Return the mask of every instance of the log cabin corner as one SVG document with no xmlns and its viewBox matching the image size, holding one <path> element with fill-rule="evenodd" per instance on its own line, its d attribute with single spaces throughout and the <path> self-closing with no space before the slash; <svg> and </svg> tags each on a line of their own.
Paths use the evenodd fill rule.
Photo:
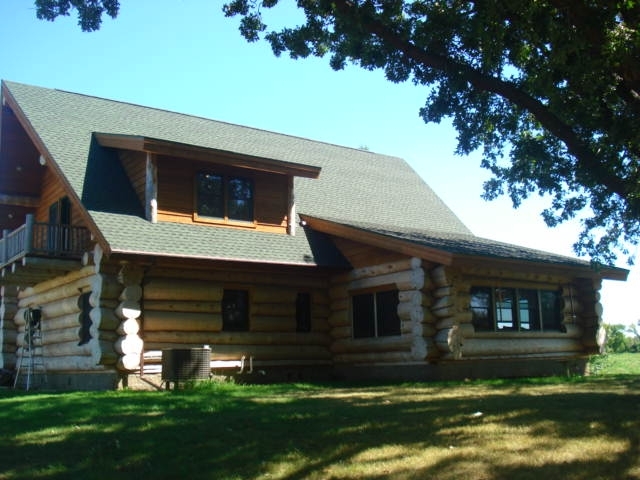
<svg viewBox="0 0 640 480">
<path fill-rule="evenodd" d="M 402 159 L 136 105 L 5 81 L 1 86 L 0 141 L 0 323 L 0 369 L 19 374 L 28 360 L 34 380 L 56 389 L 111 389 L 127 383 L 129 377 L 161 372 L 173 351 L 205 351 L 205 373 L 242 375 L 257 381 L 322 378 L 417 380 L 583 373 L 589 355 L 599 352 L 604 341 L 599 290 L 603 279 L 626 280 L 628 270 L 612 267 L 593 268 L 588 262 L 476 237 Z"/>
</svg>

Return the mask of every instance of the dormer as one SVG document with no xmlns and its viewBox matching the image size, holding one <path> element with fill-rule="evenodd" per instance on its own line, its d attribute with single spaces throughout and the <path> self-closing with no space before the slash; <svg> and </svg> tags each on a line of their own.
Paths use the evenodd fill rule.
<svg viewBox="0 0 640 480">
<path fill-rule="evenodd" d="M 95 133 L 95 138 L 100 146 L 115 149 L 141 203 L 144 207 L 147 220 L 153 223 L 170 222 L 197 224 L 256 230 L 294 235 L 296 220 L 294 186 L 294 177 L 319 178 L 320 167 L 267 158 L 253 157 L 249 155 L 139 136 Z"/>
</svg>

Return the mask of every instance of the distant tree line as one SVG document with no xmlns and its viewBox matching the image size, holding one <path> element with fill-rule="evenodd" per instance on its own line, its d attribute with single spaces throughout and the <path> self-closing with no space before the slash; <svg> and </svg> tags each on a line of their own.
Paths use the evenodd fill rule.
<svg viewBox="0 0 640 480">
<path fill-rule="evenodd" d="M 640 353 L 640 331 L 638 327 L 640 326 L 640 319 L 636 325 L 627 326 L 621 324 L 613 325 L 605 324 L 604 326 L 607 334 L 606 349 L 606 353 L 622 353 L 629 352 Z"/>
</svg>

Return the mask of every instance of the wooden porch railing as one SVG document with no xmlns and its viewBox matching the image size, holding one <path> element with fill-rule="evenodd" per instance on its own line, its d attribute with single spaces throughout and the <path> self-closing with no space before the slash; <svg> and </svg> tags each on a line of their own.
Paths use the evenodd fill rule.
<svg viewBox="0 0 640 480">
<path fill-rule="evenodd" d="M 3 231 L 3 236 L 0 240 L 0 266 L 4 266 L 26 256 L 38 256 L 54 258 L 80 258 L 89 247 L 90 235 L 86 228 L 67 225 L 56 225 L 35 222 L 33 215 L 29 214 L 26 218 L 26 223 L 15 230 L 11 231 L 7 230 Z"/>
</svg>

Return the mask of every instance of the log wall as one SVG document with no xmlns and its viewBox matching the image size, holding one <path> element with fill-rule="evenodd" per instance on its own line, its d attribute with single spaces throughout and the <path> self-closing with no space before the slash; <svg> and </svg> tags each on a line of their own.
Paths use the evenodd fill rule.
<svg viewBox="0 0 640 480">
<path fill-rule="evenodd" d="M 329 292 L 331 312 L 329 318 L 330 334 L 332 339 L 331 348 L 335 364 L 395 364 L 423 362 L 438 355 L 432 336 L 435 332 L 432 317 L 426 313 L 431 300 L 423 291 L 428 281 L 425 277 L 422 260 L 416 258 L 407 258 L 354 269 L 350 273 L 334 276 Z M 352 322 L 350 309 L 352 292 L 360 290 L 374 289 L 386 286 L 399 289 L 399 302 L 397 312 L 401 322 L 401 334 L 397 336 L 370 338 L 353 338 Z"/>
<path fill-rule="evenodd" d="M 515 271 L 496 270 L 489 267 L 483 269 L 476 265 L 472 269 L 437 266 L 428 273 L 433 283 L 431 313 L 435 318 L 435 342 L 444 360 L 512 358 L 579 357 L 600 351 L 604 339 L 602 334 L 601 319 L 602 308 L 599 302 L 600 282 L 587 279 L 576 279 L 565 276 Z M 561 291 L 562 331 L 530 332 L 476 332 L 472 322 L 472 314 L 470 308 L 470 288 L 479 285 L 498 285 Z"/>
<path fill-rule="evenodd" d="M 17 287 L 13 286 L 1 286 L 0 292 L 0 369 L 14 370 L 16 363 L 16 349 L 17 329 L 13 319 L 17 311 Z"/>
<path fill-rule="evenodd" d="M 165 268 L 149 270 L 143 285 L 143 299 L 142 336 L 145 348 L 145 370 L 153 371 L 161 363 L 161 350 L 169 348 L 192 348 L 210 345 L 212 361 L 235 361 L 252 357 L 257 365 L 295 366 L 300 365 L 329 364 L 331 357 L 329 350 L 329 300 L 326 290 L 327 280 L 323 275 L 295 276 L 274 271 L 269 273 L 244 271 L 175 271 Z M 223 330 L 221 304 L 225 288 L 249 291 L 249 326 L 247 331 L 233 332 Z M 311 298 L 311 332 L 296 332 L 296 299 L 299 292 L 309 293 Z"/>
<path fill-rule="evenodd" d="M 42 354 L 45 369 L 49 372 L 79 372 L 103 370 L 116 362 L 117 358 L 113 347 L 116 337 L 114 332 L 102 323 L 100 300 L 103 294 L 108 294 L 111 288 L 109 278 L 99 273 L 96 265 L 87 265 L 78 270 L 40 283 L 17 292 L 17 309 L 13 317 L 17 333 L 16 344 L 17 348 L 16 355 L 18 359 L 23 353 L 25 328 L 26 324 L 25 315 L 29 308 L 40 308 L 42 313 L 41 322 L 41 343 L 36 345 L 36 354 Z"/>
</svg>

